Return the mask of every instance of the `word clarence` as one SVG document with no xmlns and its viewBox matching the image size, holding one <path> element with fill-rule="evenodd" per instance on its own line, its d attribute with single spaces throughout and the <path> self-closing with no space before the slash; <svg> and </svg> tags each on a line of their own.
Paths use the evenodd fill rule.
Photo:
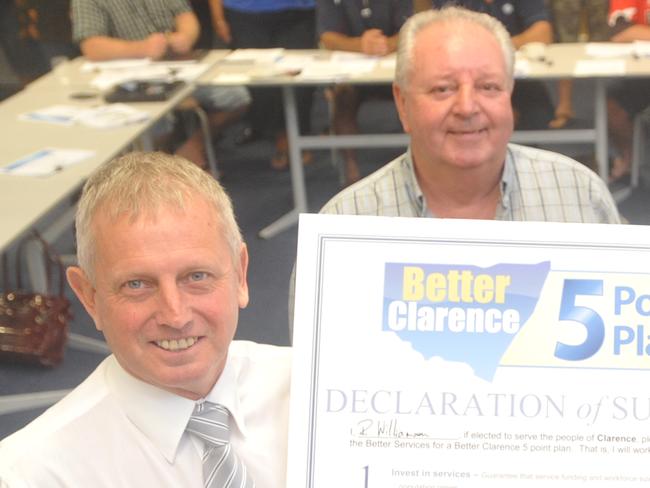
<svg viewBox="0 0 650 488">
<path fill-rule="evenodd" d="M 466 362 L 471 365 L 477 374 L 485 378 L 491 378 L 505 350 L 533 312 L 550 268 L 550 262 L 533 264 L 499 264 L 485 268 L 469 265 L 409 263 L 386 263 L 385 267 L 383 323 L 383 331 L 395 333 L 427 358 L 438 356 L 449 360 Z"/>
<path fill-rule="evenodd" d="M 491 333 L 505 332 L 514 335 L 520 329 L 520 313 L 515 309 L 489 306 L 494 305 L 504 306 L 506 299 L 506 293 L 512 282 L 511 274 L 481 272 L 468 268 L 431 269 L 431 266 L 419 265 L 404 265 L 398 281 L 402 286 L 397 298 L 388 303 L 386 314 L 386 324 L 388 329 L 394 331 L 411 330 L 442 332 L 448 330 L 452 332 Z"/>
</svg>

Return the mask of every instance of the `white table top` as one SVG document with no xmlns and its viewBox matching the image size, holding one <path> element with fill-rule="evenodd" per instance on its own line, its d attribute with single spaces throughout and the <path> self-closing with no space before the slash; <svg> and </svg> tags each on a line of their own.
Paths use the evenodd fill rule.
<svg viewBox="0 0 650 488">
<path fill-rule="evenodd" d="M 37 122 L 22 121 L 17 118 L 19 114 L 57 104 L 92 106 L 102 103 L 101 97 L 79 101 L 69 98 L 71 93 L 93 90 L 89 83 L 93 73 L 83 74 L 78 71 L 83 59 L 79 58 L 71 63 L 75 74 L 72 83 L 64 86 L 56 76 L 51 73 L 37 80 L 22 91 L 0 104 L 0 124 L 4 144 L 0 153 L 0 166 L 4 166 L 22 157 L 47 147 L 93 150 L 94 156 L 48 177 L 34 177 L 0 174 L 0 251 L 19 238 L 61 201 L 75 192 L 95 168 L 116 156 L 145 132 L 193 91 L 194 87 L 190 84 L 180 90 L 169 100 L 162 102 L 135 103 L 131 105 L 150 114 L 150 119 L 145 122 L 112 129 L 95 129 L 77 125 L 69 127 Z M 213 64 L 226 52 L 215 52 L 208 55 L 202 62 Z"/>
<path fill-rule="evenodd" d="M 528 60 L 529 72 L 519 77 L 535 79 L 555 79 L 580 77 L 595 78 L 644 77 L 650 76 L 650 58 L 637 58 L 630 56 L 615 58 L 599 58 L 589 57 L 586 52 L 586 43 L 563 43 L 547 45 L 544 60 Z M 283 74 L 280 70 L 274 69 L 274 64 L 241 61 L 233 62 L 224 57 L 207 72 L 199 78 L 199 84 L 236 85 L 272 85 L 276 86 L 293 85 L 318 85 L 339 83 L 362 84 L 386 84 L 392 82 L 394 75 L 393 67 L 388 60 L 394 58 L 394 54 L 384 58 L 379 58 L 373 69 L 367 72 L 350 74 L 349 76 L 318 79 L 304 79 L 300 76 Z M 326 61 L 332 58 L 334 52 L 323 50 L 287 50 L 283 50 L 286 56 L 306 56 L 318 61 Z M 581 60 L 593 61 L 594 72 L 581 74 L 575 73 L 576 63 Z M 599 62 L 604 66 L 613 61 L 624 64 L 624 72 L 606 71 L 597 70 Z"/>
</svg>

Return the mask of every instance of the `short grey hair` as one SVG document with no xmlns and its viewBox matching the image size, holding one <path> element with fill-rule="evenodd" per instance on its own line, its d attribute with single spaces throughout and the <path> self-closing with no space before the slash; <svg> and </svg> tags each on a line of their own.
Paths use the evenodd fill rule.
<svg viewBox="0 0 650 488">
<path fill-rule="evenodd" d="M 407 90 L 409 77 L 413 69 L 413 50 L 417 35 L 426 28 L 435 23 L 463 24 L 469 23 L 483 27 L 494 36 L 502 51 L 511 87 L 514 79 L 514 48 L 509 34 L 504 25 L 495 18 L 487 14 L 473 11 L 461 7 L 450 6 L 440 9 L 434 9 L 421 12 L 410 17 L 400 30 L 396 61 L 395 83 L 403 90 Z"/>
<path fill-rule="evenodd" d="M 194 164 L 181 157 L 158 152 L 132 152 L 102 165 L 91 175 L 84 186 L 76 214 L 77 259 L 79 265 L 90 279 L 94 281 L 94 267 L 96 244 L 92 226 L 94 217 L 100 209 L 108 214 L 112 220 L 124 215 L 134 220 L 140 215 L 155 212 L 163 206 L 169 206 L 184 210 L 187 200 L 196 196 L 202 197 L 215 209 L 234 260 L 238 259 L 243 240 L 235 219 L 231 201 L 221 185 L 210 175 Z"/>
</svg>

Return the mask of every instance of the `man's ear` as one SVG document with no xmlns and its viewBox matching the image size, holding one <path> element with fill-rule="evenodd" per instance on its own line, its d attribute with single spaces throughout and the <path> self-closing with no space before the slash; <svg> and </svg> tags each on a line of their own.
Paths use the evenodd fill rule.
<svg viewBox="0 0 650 488">
<path fill-rule="evenodd" d="M 248 255 L 246 244 L 242 244 L 240 254 L 237 271 L 238 279 L 238 302 L 240 308 L 245 308 L 249 301 L 249 294 L 247 281 Z"/>
<path fill-rule="evenodd" d="M 97 328 L 101 330 L 97 321 L 96 307 L 96 303 L 95 299 L 96 291 L 93 285 L 83 270 L 77 266 L 72 266 L 66 269 L 66 273 L 67 279 L 70 286 L 88 313 L 94 321 Z"/>
<path fill-rule="evenodd" d="M 404 133 L 410 133 L 410 128 L 406 112 L 404 95 L 401 88 L 397 83 L 393 83 L 392 88 L 394 100 L 396 105 L 399 117 L 403 127 Z"/>
</svg>

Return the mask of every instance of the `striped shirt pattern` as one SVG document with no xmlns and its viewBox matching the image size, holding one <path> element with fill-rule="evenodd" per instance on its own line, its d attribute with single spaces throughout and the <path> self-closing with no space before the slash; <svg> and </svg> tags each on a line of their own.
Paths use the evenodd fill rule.
<svg viewBox="0 0 650 488">
<path fill-rule="evenodd" d="M 194 412 L 190 418 L 186 430 L 205 442 L 206 447 L 202 459 L 204 483 L 204 488 L 254 488 L 254 482 L 247 474 L 246 468 L 231 448 L 230 439 L 230 415 L 227 409 L 220 405 L 208 402 L 204 402 L 196 405 Z"/>
<path fill-rule="evenodd" d="M 105 36 L 118 38 L 126 40 L 141 40 L 154 33 L 158 32 L 162 33 L 175 30 L 175 17 L 182 13 L 192 11 L 186 0 L 72 0 L 71 6 L 73 25 L 73 38 L 77 43 L 92 36 Z"/>
<path fill-rule="evenodd" d="M 621 223 L 617 208 L 604 182 L 590 169 L 574 160 L 557 153 L 509 143 L 501 183 L 501 201 L 496 213 L 496 220 L 517 221 L 542 221 L 584 223 Z M 436 217 L 430 211 L 415 176 L 410 150 L 377 171 L 336 195 L 321 209 L 320 213 L 337 214 L 419 217 Z"/>
</svg>

